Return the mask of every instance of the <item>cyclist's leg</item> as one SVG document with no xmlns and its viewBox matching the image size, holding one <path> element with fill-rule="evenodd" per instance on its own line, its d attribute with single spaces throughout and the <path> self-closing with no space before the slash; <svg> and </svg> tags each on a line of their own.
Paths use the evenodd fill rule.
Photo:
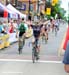
<svg viewBox="0 0 69 75">
<path fill-rule="evenodd" d="M 43 32 L 42 37 L 42 42 L 44 42 L 44 36 L 45 36 Z"/>
<path fill-rule="evenodd" d="M 54 32 L 54 23 L 52 26 L 52 32 Z"/>
<path fill-rule="evenodd" d="M 45 36 L 45 43 L 47 43 L 48 37 L 47 31 L 46 30 L 44 34 Z"/>
<path fill-rule="evenodd" d="M 36 42 L 37 52 L 40 52 L 40 43 L 39 39 L 40 38 L 36 39 Z"/>
<path fill-rule="evenodd" d="M 50 25 L 48 25 L 48 32 L 50 32 Z"/>
</svg>

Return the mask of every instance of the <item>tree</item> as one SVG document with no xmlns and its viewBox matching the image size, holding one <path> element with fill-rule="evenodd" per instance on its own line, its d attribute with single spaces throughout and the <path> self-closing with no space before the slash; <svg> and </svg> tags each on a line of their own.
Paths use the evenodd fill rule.
<svg viewBox="0 0 69 75">
<path fill-rule="evenodd" d="M 54 5 L 56 6 L 52 6 L 51 2 L 48 1 L 46 4 L 47 4 L 46 7 L 50 7 L 51 9 L 51 15 L 49 15 L 50 18 L 51 16 L 55 18 L 56 14 L 58 15 L 58 18 L 64 19 L 66 11 L 62 8 L 61 8 L 60 4 L 61 6 L 61 1 L 60 1 L 56 4 Z M 48 15 L 46 16 L 48 17 Z"/>
</svg>

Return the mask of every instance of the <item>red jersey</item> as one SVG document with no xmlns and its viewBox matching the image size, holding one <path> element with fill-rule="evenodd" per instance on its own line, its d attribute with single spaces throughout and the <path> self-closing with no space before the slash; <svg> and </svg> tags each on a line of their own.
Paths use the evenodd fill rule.
<svg viewBox="0 0 69 75">
<path fill-rule="evenodd" d="M 11 33 L 13 33 L 14 29 L 13 25 L 11 25 L 9 31 Z"/>
</svg>

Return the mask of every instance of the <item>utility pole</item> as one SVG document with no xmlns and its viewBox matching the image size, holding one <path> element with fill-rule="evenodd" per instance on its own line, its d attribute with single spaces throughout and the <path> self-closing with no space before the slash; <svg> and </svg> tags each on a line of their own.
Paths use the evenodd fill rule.
<svg viewBox="0 0 69 75">
<path fill-rule="evenodd" d="M 30 7 L 31 1 L 29 0 L 29 5 L 28 16 L 28 20 L 31 20 L 30 10 L 31 8 Z"/>
<path fill-rule="evenodd" d="M 31 4 L 30 0 L 29 1 L 29 9 L 28 13 L 30 16 L 30 2 Z"/>
<path fill-rule="evenodd" d="M 37 13 L 39 13 L 39 0 L 37 2 Z"/>
</svg>

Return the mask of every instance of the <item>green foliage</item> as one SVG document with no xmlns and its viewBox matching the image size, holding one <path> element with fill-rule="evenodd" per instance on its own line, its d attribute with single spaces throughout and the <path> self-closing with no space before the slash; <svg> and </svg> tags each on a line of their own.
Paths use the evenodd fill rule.
<svg viewBox="0 0 69 75">
<path fill-rule="evenodd" d="M 47 14 L 47 16 L 49 19 L 51 16 L 55 18 L 56 14 L 58 14 L 58 18 L 64 19 L 65 17 L 65 15 L 66 11 L 62 8 L 61 8 L 60 4 L 61 6 L 61 1 L 59 0 L 58 4 L 57 4 L 54 6 L 52 6 L 50 2 L 47 2 L 47 7 L 51 7 L 51 15 L 48 16 Z"/>
</svg>

